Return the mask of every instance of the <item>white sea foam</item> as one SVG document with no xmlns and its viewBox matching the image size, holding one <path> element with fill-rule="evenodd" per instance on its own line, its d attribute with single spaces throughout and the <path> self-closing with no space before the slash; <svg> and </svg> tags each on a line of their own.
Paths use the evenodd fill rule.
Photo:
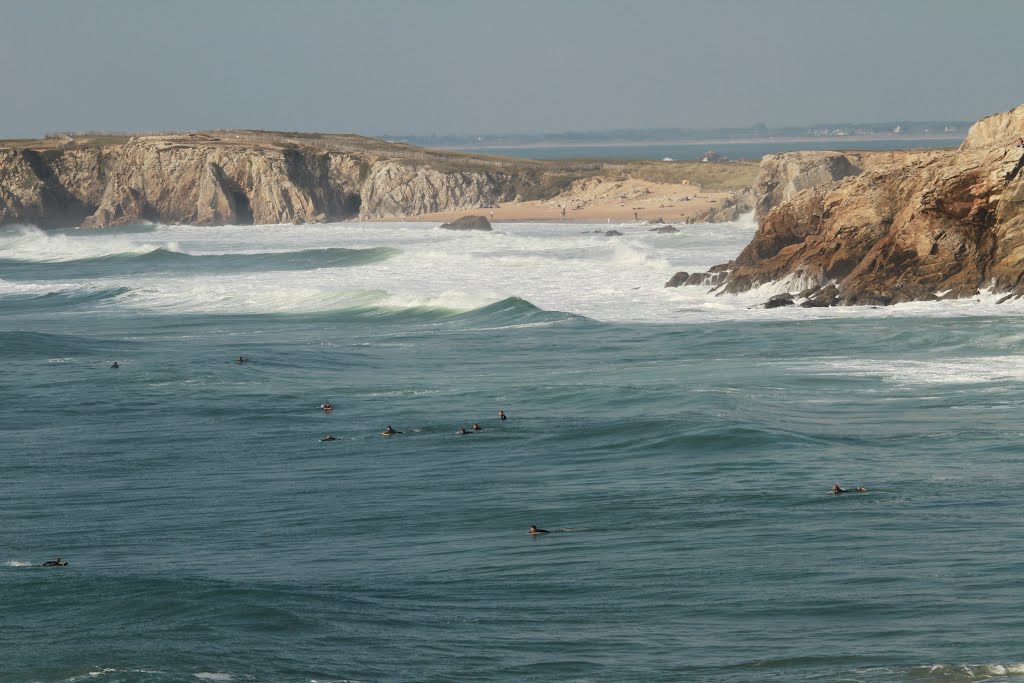
<svg viewBox="0 0 1024 683">
<path fill-rule="evenodd" d="M 176 242 L 156 242 L 134 240 L 130 235 L 114 235 L 82 233 L 73 235 L 61 233 L 49 233 L 31 226 L 21 226 L 0 231 L 0 258 L 23 261 L 46 262 L 63 262 L 89 258 L 127 254 L 145 254 L 161 248 L 170 251 L 180 251 Z"/>
<path fill-rule="evenodd" d="M 1012 356 L 978 357 L 921 361 L 905 359 L 858 359 L 844 358 L 818 363 L 811 367 L 812 372 L 850 376 L 878 377 L 886 382 L 903 385 L 916 385 L 939 384 L 943 385 L 966 384 L 981 384 L 1006 381 L 1024 382 L 1024 357 Z"/>
<path fill-rule="evenodd" d="M 13 567 L 28 567 L 33 566 L 33 563 L 27 561 L 15 560 L 9 560 L 4 562 L 4 566 Z"/>
<path fill-rule="evenodd" d="M 194 677 L 204 680 L 219 681 L 229 681 L 234 679 L 231 674 L 215 672 L 199 672 L 194 674 Z"/>
<path fill-rule="evenodd" d="M 214 229 L 189 226 L 162 226 L 141 234 L 50 236 L 32 228 L 6 232 L 0 240 L 0 258 L 17 252 L 23 258 L 64 260 L 86 256 L 170 248 L 193 254 L 271 253 L 335 247 L 354 249 L 389 247 L 400 251 L 395 257 L 363 264 L 313 270 L 228 274 L 160 273 L 93 280 L 88 287 L 129 287 L 133 292 L 116 300 L 118 306 L 161 312 L 234 313 L 314 312 L 372 307 L 389 309 L 432 308 L 460 313 L 516 296 L 544 310 L 562 311 L 610 322 L 714 322 L 728 320 L 802 320 L 862 317 L 935 317 L 1024 313 L 1024 300 L 997 305 L 1000 296 L 983 294 L 969 300 L 909 303 L 886 307 L 842 307 L 807 309 L 796 306 L 766 310 L 761 304 L 788 286 L 777 282 L 740 294 L 720 295 L 704 287 L 665 288 L 664 283 L 678 271 L 699 272 L 735 257 L 752 237 L 755 227 L 750 216 L 733 223 L 687 225 L 671 236 L 650 232 L 648 226 L 620 225 L 621 236 L 604 236 L 606 225 L 498 224 L 494 233 L 452 232 L 424 223 L 350 223 L 300 226 L 227 226 Z M 11 283 L 0 280 L 0 295 L 62 291 L 72 286 L 53 283 Z"/>
<path fill-rule="evenodd" d="M 1012 676 L 1016 677 L 1024 673 L 1024 663 L 1010 664 L 946 665 L 935 665 L 927 667 L 921 667 L 929 674 L 941 680 L 965 681 L 965 682 L 990 680 L 996 677 Z"/>
</svg>

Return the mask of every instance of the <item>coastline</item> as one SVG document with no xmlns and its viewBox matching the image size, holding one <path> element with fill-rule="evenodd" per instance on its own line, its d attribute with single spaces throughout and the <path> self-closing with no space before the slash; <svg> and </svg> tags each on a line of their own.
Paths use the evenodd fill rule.
<svg viewBox="0 0 1024 683">
<path fill-rule="evenodd" d="M 683 223 L 718 206 L 734 193 L 726 191 L 703 191 L 699 185 L 684 183 L 656 183 L 637 179 L 613 180 L 595 178 L 576 183 L 571 190 L 555 198 L 544 200 L 508 202 L 489 207 L 479 207 L 409 216 L 392 216 L 372 219 L 376 221 L 447 222 L 470 215 L 486 216 L 491 222 L 613 223 Z"/>
<path fill-rule="evenodd" d="M 832 140 L 840 141 L 851 140 L 866 142 L 873 142 L 902 139 L 908 142 L 950 141 L 963 140 L 965 135 L 938 134 L 905 136 L 901 134 L 874 134 L 870 135 L 826 136 L 791 136 L 738 138 L 677 139 L 633 141 L 611 141 L 589 142 L 572 141 L 558 142 L 550 141 L 515 144 L 503 143 L 488 144 L 432 146 L 431 149 L 473 152 L 479 150 L 512 149 L 576 148 L 608 147 L 613 148 L 646 147 L 654 145 L 713 145 L 791 143 L 819 143 Z M 835 151 L 844 151 L 843 146 L 837 145 Z"/>
</svg>

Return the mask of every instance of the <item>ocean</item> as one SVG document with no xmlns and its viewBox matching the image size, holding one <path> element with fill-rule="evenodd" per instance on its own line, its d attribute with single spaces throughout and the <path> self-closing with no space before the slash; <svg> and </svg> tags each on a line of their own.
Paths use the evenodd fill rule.
<svg viewBox="0 0 1024 683">
<path fill-rule="evenodd" d="M 425 681 L 986 681 L 1022 675 L 1024 497 L 1014 493 L 1024 475 L 1024 305 L 986 294 L 967 300 L 871 307 L 762 309 L 778 286 L 736 296 L 662 285 L 678 270 L 701 270 L 736 256 L 756 229 L 749 218 L 732 224 L 681 226 L 678 234 L 656 234 L 644 225 L 498 223 L 492 233 L 450 232 L 429 223 L 353 223 L 293 226 L 204 227 L 147 225 L 95 230 L 0 229 L 0 493 L 0 682 L 78 683 Z M 833 496 L 833 484 L 868 491 Z M 59 556 L 68 567 L 41 567 Z"/>
<path fill-rule="evenodd" d="M 795 151 L 858 150 L 867 151 L 956 148 L 963 142 L 963 137 L 926 137 L 896 136 L 880 138 L 851 136 L 826 136 L 810 139 L 773 139 L 741 142 L 724 140 L 683 143 L 676 142 L 603 144 L 498 146 L 488 146 L 482 142 L 480 146 L 452 148 L 475 153 L 538 159 L 585 159 L 589 158 L 630 160 L 634 159 L 690 161 L 700 159 L 709 151 L 714 151 L 732 160 L 760 160 L 764 155 Z"/>
</svg>

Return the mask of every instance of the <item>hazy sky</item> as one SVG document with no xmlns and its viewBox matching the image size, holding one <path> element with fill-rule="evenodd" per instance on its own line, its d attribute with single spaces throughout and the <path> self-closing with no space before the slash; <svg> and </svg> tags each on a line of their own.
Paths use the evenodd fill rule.
<svg viewBox="0 0 1024 683">
<path fill-rule="evenodd" d="M 32 137 L 63 130 L 145 131 L 226 128 L 343 132 L 378 135 L 601 130 L 624 128 L 718 128 L 763 122 L 771 126 L 853 121 L 974 119 L 1024 103 L 1020 45 L 1024 29 L 1024 0 L 511 0 L 0 0 L 0 137 Z"/>
</svg>

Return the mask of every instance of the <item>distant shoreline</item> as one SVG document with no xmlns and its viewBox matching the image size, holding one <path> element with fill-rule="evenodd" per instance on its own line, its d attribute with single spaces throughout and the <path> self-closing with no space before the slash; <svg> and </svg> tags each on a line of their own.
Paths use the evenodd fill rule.
<svg viewBox="0 0 1024 683">
<path fill-rule="evenodd" d="M 837 149 L 843 149 L 840 142 L 850 140 L 869 142 L 903 140 L 907 142 L 954 141 L 962 141 L 966 134 L 939 134 L 904 136 L 900 134 L 872 134 L 868 135 L 825 136 L 796 136 L 737 138 L 718 138 L 667 140 L 581 142 L 575 141 L 557 142 L 553 141 L 524 143 L 519 144 L 501 143 L 489 144 L 485 143 L 460 145 L 431 145 L 432 149 L 456 150 L 463 151 L 509 149 L 576 148 L 601 147 L 618 148 L 679 145 L 721 145 L 744 144 L 767 144 L 780 143 L 791 144 L 808 142 L 821 143 L 825 141 L 837 141 Z"/>
</svg>

